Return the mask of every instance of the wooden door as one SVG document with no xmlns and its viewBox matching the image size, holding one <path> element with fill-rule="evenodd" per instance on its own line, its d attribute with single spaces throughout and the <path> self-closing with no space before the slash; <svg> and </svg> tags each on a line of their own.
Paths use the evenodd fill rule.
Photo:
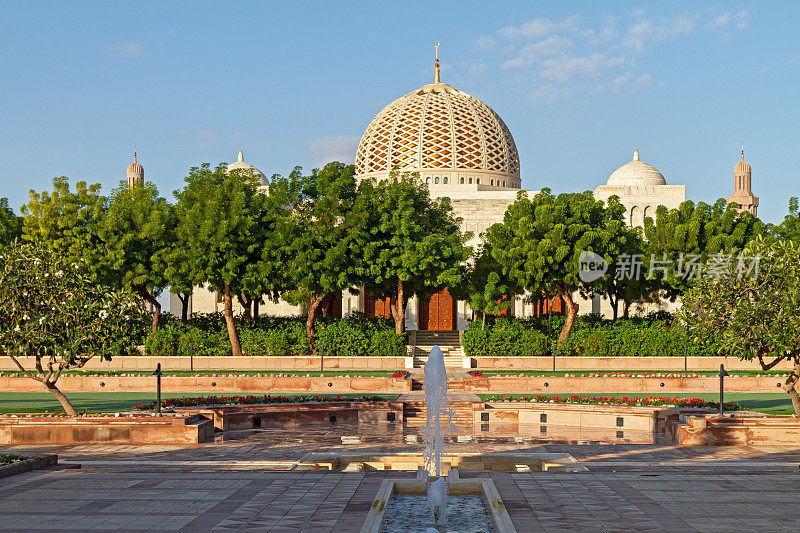
<svg viewBox="0 0 800 533">
<path fill-rule="evenodd" d="M 457 327 L 456 306 L 456 302 L 449 293 L 448 289 L 446 288 L 434 294 L 426 301 L 420 300 L 418 327 L 421 330 L 453 330 Z"/>
</svg>

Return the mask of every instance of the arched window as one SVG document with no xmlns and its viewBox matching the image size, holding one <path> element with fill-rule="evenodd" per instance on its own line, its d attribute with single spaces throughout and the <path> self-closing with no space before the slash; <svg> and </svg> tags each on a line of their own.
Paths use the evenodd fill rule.
<svg viewBox="0 0 800 533">
<path fill-rule="evenodd" d="M 650 206 L 646 206 L 644 209 L 643 216 L 643 220 L 648 217 L 652 217 L 652 209 Z"/>
<path fill-rule="evenodd" d="M 473 179 L 471 178 L 469 178 L 469 184 L 472 184 L 473 183 Z"/>
<path fill-rule="evenodd" d="M 465 181 L 464 177 L 461 177 L 460 180 L 460 184 L 464 184 L 465 182 Z"/>
<path fill-rule="evenodd" d="M 439 183 L 439 177 L 435 177 L 434 179 L 434 183 L 437 184 Z"/>
<path fill-rule="evenodd" d="M 426 179 L 426 184 L 430 184 L 431 183 L 431 179 L 432 178 L 428 177 Z"/>
<path fill-rule="evenodd" d="M 476 184 L 480 184 L 480 178 L 476 178 Z"/>
<path fill-rule="evenodd" d="M 503 181 L 503 185 L 501 186 L 506 187 L 506 181 Z"/>
<path fill-rule="evenodd" d="M 492 179 L 490 183 L 491 186 L 494 186 L 494 180 Z"/>
<path fill-rule="evenodd" d="M 630 214 L 630 226 L 636 226 L 642 224 L 642 213 L 641 209 L 637 206 L 632 206 Z"/>
<path fill-rule="evenodd" d="M 448 184 L 448 179 L 449 178 L 445 177 L 443 179 L 443 184 Z"/>
</svg>

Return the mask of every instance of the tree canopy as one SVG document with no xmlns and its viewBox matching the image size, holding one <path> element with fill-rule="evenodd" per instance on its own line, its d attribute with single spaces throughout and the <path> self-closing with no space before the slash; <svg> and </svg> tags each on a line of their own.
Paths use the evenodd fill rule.
<svg viewBox="0 0 800 533">
<path fill-rule="evenodd" d="M 800 398 L 796 389 L 800 373 L 800 263 L 800 245 L 788 240 L 769 242 L 759 237 L 746 245 L 742 254 L 746 261 L 733 262 L 716 278 L 702 278 L 682 296 L 681 318 L 686 322 L 691 339 L 699 345 L 718 348 L 722 353 L 746 360 L 757 360 L 765 371 L 787 360 L 794 365 L 782 388 L 790 395 L 796 416 L 800 416 Z"/>
<path fill-rule="evenodd" d="M 0 198 L 0 247 L 7 245 L 22 236 L 22 218 L 17 215 L 9 206 L 7 198 Z"/>
<path fill-rule="evenodd" d="M 165 199 L 160 197 L 154 184 L 147 182 L 128 189 L 124 183 L 114 190 L 103 218 L 98 225 L 98 235 L 103 243 L 102 249 L 93 254 L 91 260 L 108 285 L 130 289 L 154 307 L 152 326 L 154 332 L 157 327 L 161 306 L 155 297 L 168 285 L 165 273 L 168 261 L 168 251 L 173 239 L 174 222 L 171 215 L 171 209 Z"/>
<path fill-rule="evenodd" d="M 102 248 L 102 243 L 98 235 L 98 226 L 104 215 L 108 199 L 100 194 L 101 184 L 88 185 L 85 181 L 77 181 L 74 192 L 70 188 L 68 178 L 62 176 L 53 179 L 53 191 L 38 193 L 33 190 L 29 192 L 29 203 L 22 207 L 23 221 L 23 239 L 46 247 L 55 252 L 65 254 L 67 258 L 76 261 L 88 258 Z M 86 265 L 96 277 L 92 262 L 87 262 Z"/>
<path fill-rule="evenodd" d="M 176 243 L 184 247 L 180 257 L 186 261 L 188 276 L 195 285 L 207 284 L 211 290 L 223 293 L 224 313 L 233 355 L 241 356 L 242 352 L 233 318 L 232 300 L 243 288 L 243 282 L 247 277 L 249 263 L 258 257 L 257 220 L 263 208 L 265 196 L 259 190 L 260 181 L 254 174 L 240 170 L 229 171 L 222 163 L 213 169 L 206 163 L 199 167 L 192 167 L 185 180 L 186 186 L 176 193 Z"/>
<path fill-rule="evenodd" d="M 302 178 L 303 190 L 292 189 L 297 195 L 291 199 L 292 208 L 281 225 L 280 237 L 283 243 L 277 254 L 282 262 L 292 289 L 282 296 L 289 302 L 306 305 L 307 318 L 306 327 L 312 352 L 317 354 L 315 323 L 316 312 L 324 298 L 352 287 L 359 281 L 357 272 L 359 258 L 353 256 L 351 243 L 356 238 L 355 231 L 348 222 L 352 220 L 352 212 L 356 197 L 355 172 L 354 166 L 333 161 L 320 170 L 315 169 L 310 175 Z M 294 176 L 299 179 L 299 168 Z"/>
<path fill-rule="evenodd" d="M 596 201 L 591 192 L 554 195 L 546 188 L 530 199 L 523 191 L 505 213 L 503 222 L 489 228 L 486 239 L 492 248 L 492 254 L 506 276 L 519 286 L 533 294 L 560 295 L 566 304 L 566 319 L 559 337 L 559 343 L 568 337 L 578 311 L 578 304 L 571 298 L 574 292 L 590 293 L 601 289 L 598 280 L 583 281 L 579 275 L 579 263 L 584 252 L 592 252 L 610 264 L 625 246 L 627 232 L 623 220 L 624 208 L 612 197 L 607 208 L 603 202 Z"/>
<path fill-rule="evenodd" d="M 720 198 L 715 204 L 684 202 L 676 209 L 669 210 L 663 206 L 657 207 L 655 219 L 647 217 L 644 222 L 645 245 L 643 263 L 648 276 L 660 282 L 668 297 L 674 299 L 691 287 L 704 265 L 708 268 L 717 268 L 723 257 L 740 251 L 752 239 L 763 232 L 763 225 L 760 220 L 748 213 L 740 213 L 733 205 Z"/>
<path fill-rule="evenodd" d="M 31 244 L 17 242 L 8 246 L 0 252 L 0 327 L 0 349 L 5 350 L 20 371 L 43 384 L 59 401 L 67 414 L 77 415 L 74 408 L 55 384 L 64 370 L 81 367 L 95 356 L 110 360 L 113 355 L 129 353 L 132 349 L 144 312 L 135 296 L 128 290 L 113 290 L 97 283 L 83 260 L 65 259 L 64 254 Z M 33 357 L 33 367 L 23 365 L 23 357 Z"/>
<path fill-rule="evenodd" d="M 471 249 L 465 245 L 470 235 L 463 235 L 447 198 L 431 199 L 427 187 L 420 185 L 418 174 L 392 172 L 390 177 L 377 183 L 367 180 L 361 183 L 351 219 L 356 238 L 352 242 L 354 257 L 359 258 L 359 277 L 367 292 L 376 297 L 389 299 L 396 333 L 403 333 L 405 325 L 405 310 L 408 298 L 416 294 L 421 297 L 445 287 L 455 287 L 462 282 L 464 262 L 468 259 Z"/>
</svg>

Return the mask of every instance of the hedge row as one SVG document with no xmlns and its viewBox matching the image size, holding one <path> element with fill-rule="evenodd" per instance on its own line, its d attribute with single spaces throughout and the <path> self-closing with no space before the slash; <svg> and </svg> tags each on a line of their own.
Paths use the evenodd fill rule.
<svg viewBox="0 0 800 533">
<path fill-rule="evenodd" d="M 401 357 L 406 355 L 405 336 L 394 333 L 394 326 L 390 321 L 357 316 L 344 319 L 319 319 L 317 323 L 317 337 L 326 356 L 390 356 Z M 232 354 L 225 322 L 219 315 L 202 315 L 194 317 L 185 323 L 168 320 L 156 331 L 148 334 L 144 342 L 147 355 L 170 356 L 174 355 L 189 356 L 191 348 L 196 356 L 226 356 Z M 237 323 L 237 329 L 242 349 L 245 354 L 251 356 L 295 356 L 309 355 L 311 351 L 306 330 L 304 317 L 266 317 L 253 324 Z"/>
<path fill-rule="evenodd" d="M 621 357 L 640 356 L 684 356 L 685 334 L 682 327 L 673 321 L 655 318 L 605 320 L 591 317 L 579 317 L 569 338 L 556 346 L 556 355 L 563 356 Z M 475 357 L 488 356 L 549 356 L 564 322 L 562 317 L 557 324 L 555 319 L 549 328 L 545 320 L 527 320 L 497 319 L 483 328 L 480 322 L 475 321 L 461 337 L 465 356 Z M 714 350 L 705 350 L 689 343 L 686 347 L 689 356 L 709 356 L 718 355 Z"/>
</svg>

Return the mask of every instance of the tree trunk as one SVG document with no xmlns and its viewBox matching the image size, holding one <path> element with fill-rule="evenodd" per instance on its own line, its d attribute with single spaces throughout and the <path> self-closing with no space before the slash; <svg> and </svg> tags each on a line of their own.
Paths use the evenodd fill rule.
<svg viewBox="0 0 800 533">
<path fill-rule="evenodd" d="M 252 299 L 247 294 L 241 293 L 237 295 L 238 302 L 242 305 L 243 309 L 243 319 L 246 324 L 252 323 L 252 318 L 251 309 Z"/>
<path fill-rule="evenodd" d="M 253 300 L 253 317 L 255 321 L 257 321 L 259 317 L 259 308 L 261 300 L 261 295 Z"/>
<path fill-rule="evenodd" d="M 153 306 L 155 310 L 153 314 L 152 323 L 152 330 L 153 332 L 157 331 L 157 328 L 161 310 L 161 305 L 148 289 L 144 287 L 140 287 L 140 294 L 143 299 Z"/>
<path fill-rule="evenodd" d="M 795 364 L 792 372 L 786 380 L 783 387 L 790 396 L 795 413 L 795 417 L 800 417 L 800 396 L 796 388 L 797 383 L 800 378 L 800 359 L 795 359 Z"/>
<path fill-rule="evenodd" d="M 607 294 L 612 311 L 612 317 L 615 321 L 618 317 L 618 307 L 620 299 L 619 296 L 615 296 L 614 290 L 610 290 Z"/>
<path fill-rule="evenodd" d="M 45 380 L 44 384 L 48 390 L 59 402 L 67 415 L 77 417 L 78 414 L 73 406 L 66 396 L 57 388 L 55 384 Z"/>
<path fill-rule="evenodd" d="M 631 305 L 629 301 L 624 299 L 623 302 L 623 317 L 627 319 L 628 318 L 629 318 L 630 305 Z"/>
<path fill-rule="evenodd" d="M 233 356 L 243 356 L 234 321 L 232 306 L 232 300 L 231 291 L 227 282 L 224 286 L 224 314 Z"/>
<path fill-rule="evenodd" d="M 307 312 L 306 329 L 312 355 L 317 355 L 315 324 L 315 318 L 316 310 L 324 298 L 312 295 L 309 302 L 309 306 Z"/>
<path fill-rule="evenodd" d="M 177 295 L 181 303 L 181 321 L 185 323 L 188 319 L 188 305 L 190 297 L 191 297 L 191 293 L 178 293 Z"/>
<path fill-rule="evenodd" d="M 322 299 L 320 303 L 319 308 L 321 312 L 322 317 L 327 317 L 332 316 L 332 311 L 333 303 L 335 299 L 335 293 L 327 293 Z"/>
<path fill-rule="evenodd" d="M 398 275 L 397 288 L 396 293 L 390 300 L 390 310 L 395 323 L 395 334 L 403 334 L 405 325 L 405 306 L 404 287 L 402 279 Z"/>
<path fill-rule="evenodd" d="M 562 298 L 564 300 L 567 312 L 565 322 L 558 339 L 559 344 L 568 338 L 570 334 L 576 318 L 579 308 L 578 304 L 574 302 L 569 291 L 565 285 L 558 286 L 558 288 Z"/>
</svg>

